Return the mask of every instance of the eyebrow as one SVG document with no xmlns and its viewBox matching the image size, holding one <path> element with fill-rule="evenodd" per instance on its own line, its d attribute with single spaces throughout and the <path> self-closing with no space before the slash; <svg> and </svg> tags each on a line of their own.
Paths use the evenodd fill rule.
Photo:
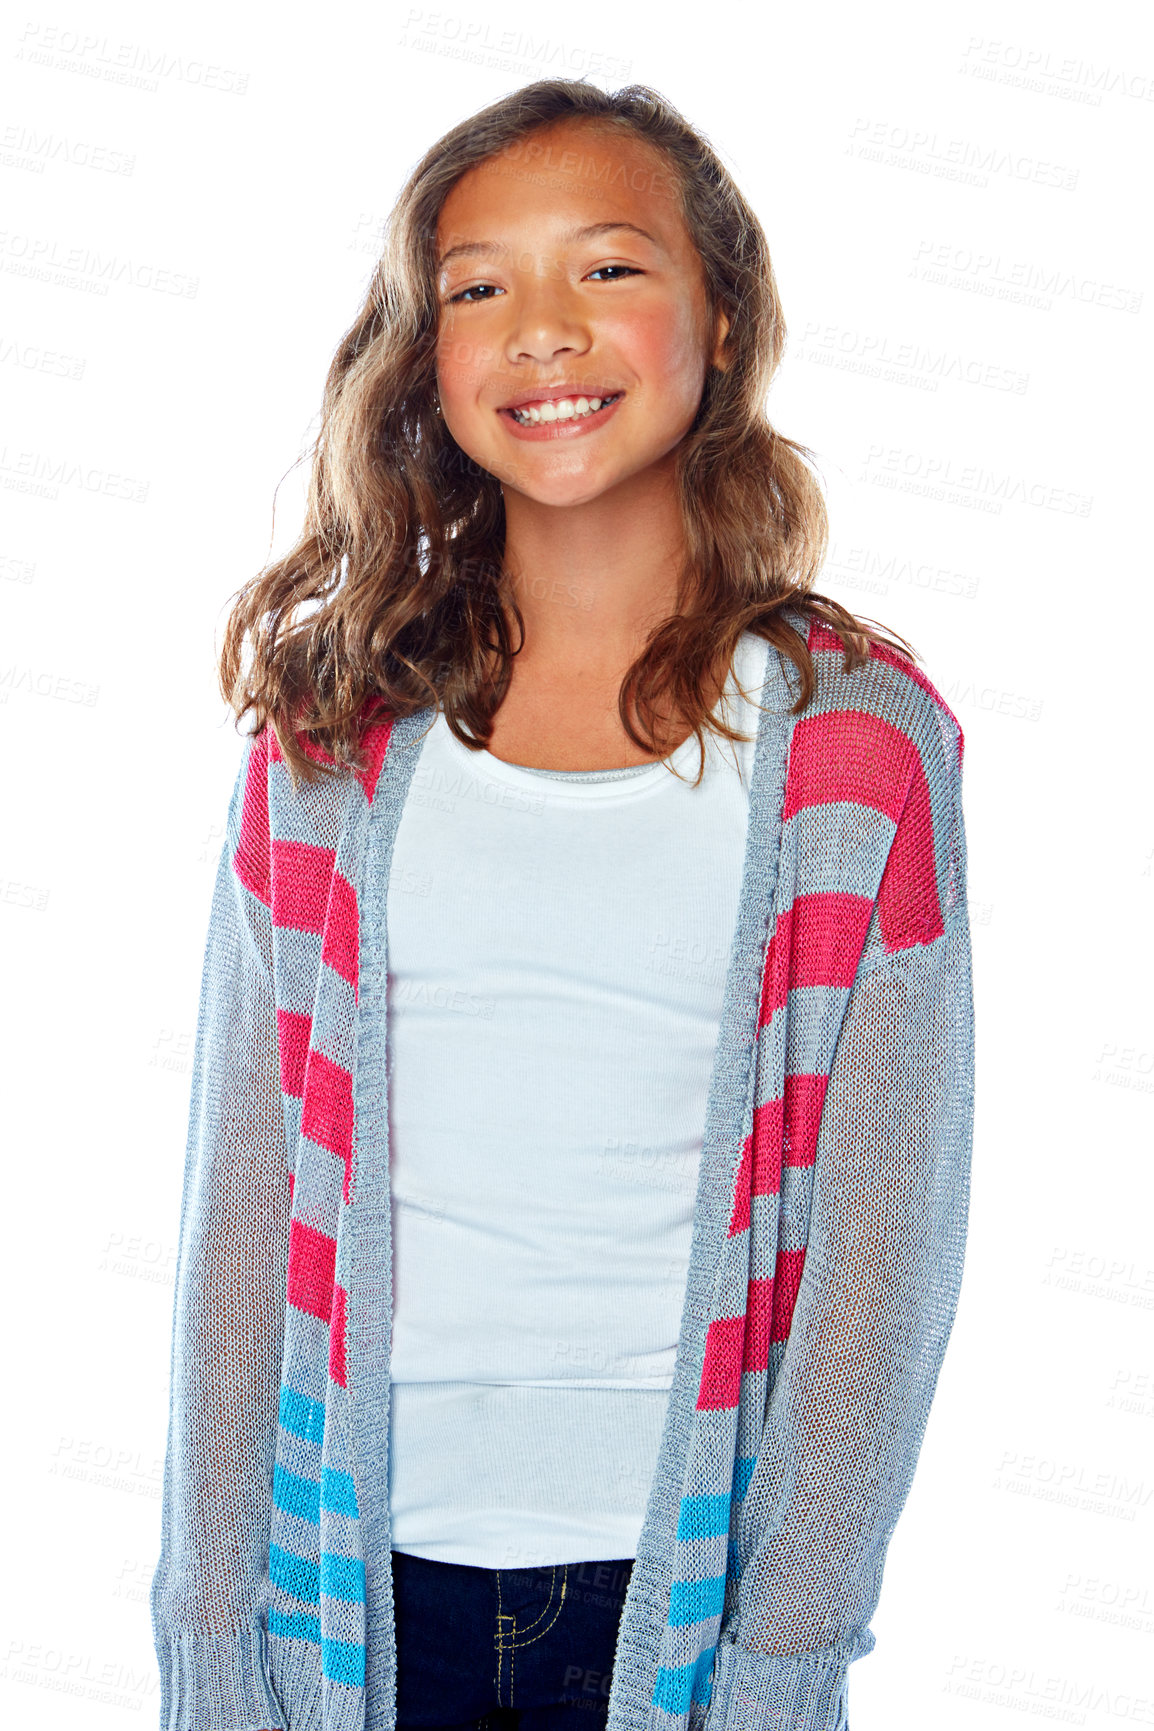
<svg viewBox="0 0 1154 1731">
<path fill-rule="evenodd" d="M 664 248 L 654 235 L 635 224 L 624 221 L 606 221 L 573 229 L 561 237 L 562 242 L 576 242 L 595 238 L 613 232 L 630 232 L 646 240 L 663 252 Z M 460 244 L 450 248 L 438 258 L 438 271 L 452 258 L 460 256 L 476 257 L 496 254 L 510 250 L 491 241 L 477 241 Z"/>
</svg>

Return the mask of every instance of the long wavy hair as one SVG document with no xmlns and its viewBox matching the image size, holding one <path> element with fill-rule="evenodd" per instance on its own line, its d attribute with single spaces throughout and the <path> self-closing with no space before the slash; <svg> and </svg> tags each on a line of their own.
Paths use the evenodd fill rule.
<svg viewBox="0 0 1154 1731">
<path fill-rule="evenodd" d="M 336 350 L 324 387 L 320 429 L 313 445 L 305 521 L 295 546 L 237 590 L 219 659 L 220 688 L 239 722 L 251 709 L 255 732 L 271 722 L 294 785 L 363 766 L 362 733 L 368 722 L 439 704 L 454 735 L 473 750 L 486 747 L 524 635 L 524 619 L 503 571 L 504 503 L 500 482 L 461 451 L 437 411 L 435 359 L 440 314 L 435 246 L 439 213 L 449 191 L 468 170 L 498 153 L 532 173 L 531 134 L 563 120 L 587 120 L 634 135 L 664 155 L 685 223 L 703 263 L 710 330 L 720 308 L 730 319 L 725 370 L 709 369 L 696 418 L 673 454 L 685 549 L 674 614 L 652 632 L 619 687 L 619 714 L 627 736 L 650 757 L 666 755 L 658 717 L 671 711 L 693 730 L 705 765 L 704 730 L 732 739 L 745 738 L 712 713 L 708 692 L 746 629 L 766 639 L 794 664 L 801 679 L 792 711 L 804 711 L 815 689 L 813 661 L 803 637 L 782 616 L 788 606 L 820 619 L 841 639 L 849 672 L 879 643 L 912 659 L 918 653 L 812 587 L 828 546 L 828 519 L 821 491 L 805 459 L 813 452 L 775 431 L 764 400 L 782 357 L 786 329 L 765 235 L 752 210 L 705 139 L 655 90 L 635 83 L 609 94 L 585 82 L 550 78 L 518 88 L 448 131 L 419 160 L 391 211 L 364 304 Z M 512 644 L 506 608 L 516 621 L 520 642 Z"/>
</svg>

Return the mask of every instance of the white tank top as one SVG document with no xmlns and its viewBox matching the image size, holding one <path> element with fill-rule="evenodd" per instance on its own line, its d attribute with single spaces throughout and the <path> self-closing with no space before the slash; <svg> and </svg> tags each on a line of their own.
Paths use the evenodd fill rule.
<svg viewBox="0 0 1154 1731">
<path fill-rule="evenodd" d="M 394 1291 L 390 1416 L 392 1548 L 435 1559 L 494 1568 L 633 1557 L 660 1444 L 684 1301 L 706 1108 L 743 870 L 750 777 L 768 644 L 745 633 L 721 701 L 748 743 L 706 739 L 706 776 L 694 789 L 699 750 L 693 735 L 669 758 L 687 779 L 677 780 L 663 762 L 601 773 L 536 771 L 463 746 L 438 713 L 421 750 L 396 837 L 388 894 L 388 1044 Z"/>
</svg>

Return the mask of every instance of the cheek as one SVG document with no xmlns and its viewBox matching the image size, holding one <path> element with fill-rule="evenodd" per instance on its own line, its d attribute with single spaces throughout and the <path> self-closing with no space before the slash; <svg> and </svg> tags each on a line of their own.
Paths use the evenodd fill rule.
<svg viewBox="0 0 1154 1731">
<path fill-rule="evenodd" d="M 477 391 L 493 367 L 494 354 L 491 346 L 461 329 L 450 326 L 438 341 L 436 365 L 441 394 L 444 401 L 460 400 L 463 404 L 476 397 Z"/>
<path fill-rule="evenodd" d="M 669 309 L 659 316 L 622 320 L 617 329 L 615 339 L 621 353 L 653 394 L 679 399 L 700 389 L 704 368 L 700 336 L 688 311 Z"/>
</svg>

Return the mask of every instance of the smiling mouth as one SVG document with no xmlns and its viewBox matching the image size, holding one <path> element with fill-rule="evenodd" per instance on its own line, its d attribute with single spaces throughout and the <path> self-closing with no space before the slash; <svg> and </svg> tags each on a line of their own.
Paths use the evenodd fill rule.
<svg viewBox="0 0 1154 1731">
<path fill-rule="evenodd" d="M 523 426 L 551 425 L 555 423 L 586 419 L 618 401 L 625 393 L 619 392 L 603 397 L 590 397 L 582 396 L 545 401 L 499 411 Z"/>
</svg>

